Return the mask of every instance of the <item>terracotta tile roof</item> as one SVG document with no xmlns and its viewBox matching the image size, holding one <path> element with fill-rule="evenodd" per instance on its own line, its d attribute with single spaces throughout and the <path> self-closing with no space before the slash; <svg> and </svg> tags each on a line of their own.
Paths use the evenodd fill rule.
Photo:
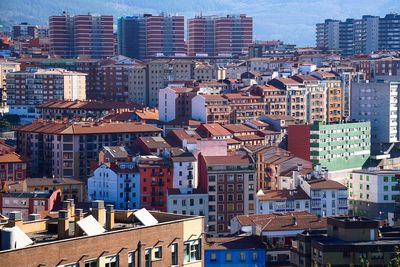
<svg viewBox="0 0 400 267">
<path fill-rule="evenodd" d="M 300 82 L 309 81 L 316 81 L 320 80 L 315 77 L 310 75 L 296 75 L 291 77 L 291 78 L 295 80 Z"/>
<path fill-rule="evenodd" d="M 314 179 L 316 180 L 311 180 L 307 181 L 311 188 L 312 189 L 347 189 L 347 187 L 336 181 L 323 179 Z"/>
<path fill-rule="evenodd" d="M 245 141 L 258 140 L 262 140 L 266 139 L 264 137 L 253 134 L 251 134 L 247 135 L 235 136 L 234 139 L 241 141 Z"/>
<path fill-rule="evenodd" d="M 3 163 L 20 163 L 27 162 L 27 159 L 18 154 L 14 152 L 11 153 L 0 155 L 0 164 Z"/>
<path fill-rule="evenodd" d="M 27 178 L 26 181 L 27 187 L 47 186 L 60 185 L 79 185 L 83 184 L 83 182 L 75 179 L 67 178 Z"/>
<path fill-rule="evenodd" d="M 144 120 L 159 120 L 159 111 L 157 110 L 137 110 L 133 112 L 141 119 Z"/>
<path fill-rule="evenodd" d="M 161 137 L 139 137 L 138 139 L 142 141 L 149 149 L 166 148 L 170 148 L 171 146 L 167 143 L 165 139 Z"/>
<path fill-rule="evenodd" d="M 90 134 L 113 133 L 124 133 L 147 132 L 162 132 L 162 130 L 154 126 L 146 124 L 133 123 L 129 122 L 123 123 L 118 123 L 114 122 L 108 123 L 75 123 L 73 124 L 65 122 L 39 121 L 33 121 L 32 123 L 27 125 L 16 128 L 16 131 L 25 132 L 31 132 L 51 134 Z"/>
<path fill-rule="evenodd" d="M 217 165 L 238 165 L 245 164 L 247 165 L 253 163 L 250 157 L 246 155 L 228 155 L 226 156 L 205 156 L 204 158 L 208 166 Z"/>
<path fill-rule="evenodd" d="M 327 217 L 318 218 L 318 216 L 304 211 L 305 212 L 291 212 L 279 213 L 252 215 L 240 215 L 236 217 L 241 225 L 255 225 L 258 230 L 265 231 L 281 231 L 311 229 L 326 229 L 327 225 Z"/>
<path fill-rule="evenodd" d="M 208 132 L 211 136 L 231 136 L 232 134 L 227 130 L 219 124 L 214 123 L 210 124 L 203 124 L 197 128 L 202 130 L 204 130 L 203 129 Z"/>
<path fill-rule="evenodd" d="M 222 126 L 230 132 L 233 133 L 252 132 L 256 132 L 257 131 L 243 124 L 226 124 Z"/>
<path fill-rule="evenodd" d="M 260 121 L 261 120 L 252 120 L 248 122 L 250 122 L 250 123 L 258 127 L 268 127 L 269 125 L 268 123 Z"/>
<path fill-rule="evenodd" d="M 234 99 L 259 99 L 263 98 L 260 96 L 256 96 L 244 94 L 236 93 L 230 93 L 222 95 L 227 99 L 229 100 Z"/>
<path fill-rule="evenodd" d="M 188 130 L 182 129 L 174 129 L 169 132 L 167 138 L 169 140 L 171 139 L 170 136 L 174 136 L 181 141 L 185 140 L 190 144 L 196 144 L 197 140 L 201 139 L 201 136 L 195 131 Z M 180 143 L 179 145 L 181 145 Z"/>
<path fill-rule="evenodd" d="M 256 88 L 259 89 L 263 90 L 264 91 L 281 91 L 281 89 L 276 87 L 272 85 L 257 85 Z"/>
<path fill-rule="evenodd" d="M 204 97 L 206 101 L 225 101 L 227 100 L 220 95 L 219 94 L 211 95 L 202 94 L 201 96 Z"/>
<path fill-rule="evenodd" d="M 175 91 L 177 93 L 185 93 L 192 92 L 193 90 L 193 88 L 183 87 L 171 87 L 171 90 Z"/>
<path fill-rule="evenodd" d="M 306 193 L 305 191 L 300 188 L 297 190 L 265 190 L 264 189 L 263 194 L 257 194 L 257 198 L 261 201 L 283 200 L 298 200 L 302 199 L 302 200 L 306 199 L 310 199 L 310 198 Z"/>
<path fill-rule="evenodd" d="M 227 138 L 229 139 L 226 139 L 227 144 L 230 145 L 236 145 L 241 143 L 239 141 L 232 138 Z"/>
</svg>

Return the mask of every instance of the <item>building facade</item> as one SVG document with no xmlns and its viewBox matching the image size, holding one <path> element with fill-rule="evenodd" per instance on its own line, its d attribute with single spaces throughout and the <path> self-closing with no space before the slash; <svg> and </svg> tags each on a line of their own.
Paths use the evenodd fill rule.
<svg viewBox="0 0 400 267">
<path fill-rule="evenodd" d="M 74 58 L 82 56 L 85 56 L 93 58 L 106 58 L 114 56 L 113 18 L 112 16 L 100 15 L 102 16 L 88 15 L 81 15 L 71 16 L 65 12 L 60 16 L 49 16 L 50 55 L 66 58 Z"/>
</svg>

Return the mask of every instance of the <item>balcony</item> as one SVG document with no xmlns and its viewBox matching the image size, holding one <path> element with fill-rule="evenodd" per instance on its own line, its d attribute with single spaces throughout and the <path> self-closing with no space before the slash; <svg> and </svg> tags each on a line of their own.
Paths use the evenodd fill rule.
<svg viewBox="0 0 400 267">
<path fill-rule="evenodd" d="M 192 174 L 188 174 L 187 179 L 192 180 L 193 179 L 193 175 Z"/>
<path fill-rule="evenodd" d="M 194 168 L 192 164 L 189 164 L 187 169 L 189 170 L 193 170 L 193 168 Z"/>
</svg>

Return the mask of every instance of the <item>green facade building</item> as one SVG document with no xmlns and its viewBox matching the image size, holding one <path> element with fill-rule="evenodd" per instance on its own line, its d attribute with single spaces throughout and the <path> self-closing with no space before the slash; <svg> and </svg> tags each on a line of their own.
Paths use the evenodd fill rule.
<svg viewBox="0 0 400 267">
<path fill-rule="evenodd" d="M 325 167 L 330 171 L 343 171 L 341 170 L 360 168 L 365 166 L 370 156 L 370 149 L 371 145 L 370 138 L 370 130 L 371 132 L 370 122 L 355 122 L 343 123 L 327 124 L 320 122 L 315 122 L 310 128 L 310 160 L 315 164 L 321 164 L 321 167 Z"/>
</svg>

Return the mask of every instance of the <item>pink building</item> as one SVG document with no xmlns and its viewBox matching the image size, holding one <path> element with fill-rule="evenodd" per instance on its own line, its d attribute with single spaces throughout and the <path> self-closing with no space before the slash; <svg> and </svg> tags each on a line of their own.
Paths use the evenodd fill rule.
<svg viewBox="0 0 400 267">
<path fill-rule="evenodd" d="M 42 218 L 50 211 L 58 211 L 61 207 L 61 190 L 56 190 L 51 192 L 47 191 L 33 192 L 18 192 L 0 193 L 0 213 L 6 216 L 8 216 L 10 212 L 15 211 L 20 211 L 22 215 L 23 221 L 28 220 L 30 214 L 40 214 Z"/>
</svg>

